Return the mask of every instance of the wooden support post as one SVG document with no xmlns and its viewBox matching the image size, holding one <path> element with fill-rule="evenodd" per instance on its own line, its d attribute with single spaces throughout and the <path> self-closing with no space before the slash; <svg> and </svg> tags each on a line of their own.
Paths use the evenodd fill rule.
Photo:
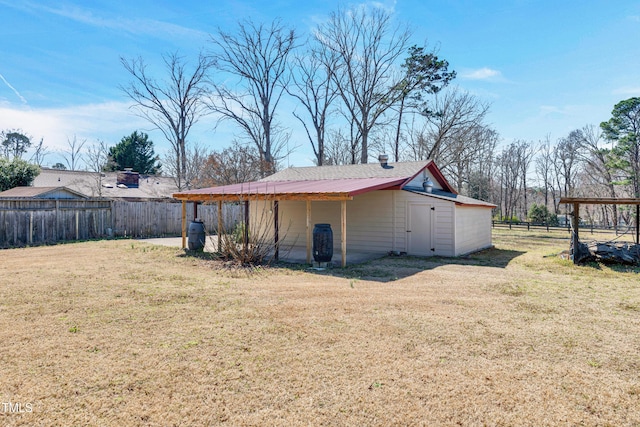
<svg viewBox="0 0 640 427">
<path fill-rule="evenodd" d="M 75 212 L 75 228 L 76 240 L 79 240 L 79 212 L 77 209 Z"/>
<path fill-rule="evenodd" d="M 311 263 L 312 240 L 311 219 L 311 201 L 307 199 L 306 204 L 306 260 L 307 264 Z"/>
<path fill-rule="evenodd" d="M 217 252 L 221 252 L 223 226 L 222 211 L 222 201 L 218 201 L 218 218 L 217 239 L 217 249 L 216 247 Z"/>
<path fill-rule="evenodd" d="M 249 202 L 247 199 L 244 203 L 244 225 L 243 240 L 244 252 L 246 255 L 248 251 L 249 235 Z"/>
<path fill-rule="evenodd" d="M 636 205 L 636 225 L 635 223 L 636 231 L 636 244 L 640 244 L 640 231 L 639 227 L 640 221 L 640 205 Z"/>
<path fill-rule="evenodd" d="M 274 250 L 275 248 L 274 255 L 274 260 L 278 261 L 279 257 L 279 204 L 278 200 L 274 200 L 273 210 L 274 214 Z"/>
<path fill-rule="evenodd" d="M 347 226 L 346 228 L 347 201 L 342 199 L 341 206 L 341 245 L 342 267 L 346 267 L 346 258 L 347 254 L 346 247 L 346 236 Z"/>
<path fill-rule="evenodd" d="M 578 260 L 577 257 L 579 250 L 579 203 L 573 203 L 573 231 L 572 235 L 573 255 L 573 261 L 576 265 Z"/>
<path fill-rule="evenodd" d="M 182 235 L 182 240 L 181 244 L 183 249 L 187 248 L 186 247 L 186 237 L 187 233 L 186 222 L 187 208 L 186 201 L 182 201 L 181 225 Z"/>
</svg>

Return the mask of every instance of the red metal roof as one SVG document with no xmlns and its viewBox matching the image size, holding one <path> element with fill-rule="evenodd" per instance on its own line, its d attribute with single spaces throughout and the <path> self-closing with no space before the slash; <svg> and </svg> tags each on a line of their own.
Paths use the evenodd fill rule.
<svg viewBox="0 0 640 427">
<path fill-rule="evenodd" d="M 258 196 L 271 197 L 278 195 L 284 198 L 312 198 L 317 195 L 319 199 L 326 198 L 349 198 L 366 192 L 396 187 L 404 183 L 406 178 L 390 177 L 392 178 L 367 178 L 322 180 L 310 181 L 306 180 L 298 181 L 261 181 L 190 190 L 174 194 L 174 198 L 186 200 L 208 196 L 212 199 L 235 198 L 246 196 L 254 197 Z"/>
</svg>

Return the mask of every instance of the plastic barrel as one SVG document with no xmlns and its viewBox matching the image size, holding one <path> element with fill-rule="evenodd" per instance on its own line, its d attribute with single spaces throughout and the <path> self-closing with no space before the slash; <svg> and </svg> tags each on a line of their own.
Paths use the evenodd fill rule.
<svg viewBox="0 0 640 427">
<path fill-rule="evenodd" d="M 189 224 L 188 233 L 188 246 L 189 250 L 203 250 L 205 243 L 205 228 L 203 222 L 199 220 L 194 220 Z"/>
<path fill-rule="evenodd" d="M 313 231 L 313 257 L 316 262 L 327 262 L 331 261 L 333 254 L 333 233 L 330 224 L 315 224 Z"/>
</svg>

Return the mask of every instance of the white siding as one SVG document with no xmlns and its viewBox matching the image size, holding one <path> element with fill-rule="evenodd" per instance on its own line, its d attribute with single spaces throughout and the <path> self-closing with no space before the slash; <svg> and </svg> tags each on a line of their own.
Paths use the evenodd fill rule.
<svg viewBox="0 0 640 427">
<path fill-rule="evenodd" d="M 473 207 L 457 206 L 455 212 L 456 225 L 455 254 L 456 256 L 491 247 L 492 243 L 491 232 L 491 209 L 482 207 Z"/>
<path fill-rule="evenodd" d="M 383 190 L 368 193 L 354 197 L 352 201 L 347 201 L 347 249 L 352 249 L 364 252 L 371 252 L 386 253 L 393 250 L 393 190 Z"/>
<path fill-rule="evenodd" d="M 418 194 L 406 191 L 396 191 L 396 204 L 395 208 L 396 218 L 396 250 L 408 252 L 407 237 L 407 206 L 409 202 L 425 203 L 434 208 L 431 215 L 435 215 L 434 224 L 432 231 L 433 246 L 435 250 L 434 255 L 447 256 L 454 256 L 454 227 L 455 225 L 453 217 L 454 213 L 454 203 L 429 196 L 425 194 Z"/>
<path fill-rule="evenodd" d="M 357 196 L 347 202 L 347 250 L 355 250 L 364 252 L 385 253 L 393 250 L 393 191 L 377 191 Z M 306 201 L 280 201 L 279 206 L 280 238 L 283 245 L 288 245 L 302 247 L 306 247 Z M 333 232 L 334 252 L 341 252 L 341 201 L 312 201 L 311 206 L 311 219 L 310 226 L 313 230 L 314 225 L 320 223 L 330 223 Z M 261 210 L 265 208 L 270 209 L 269 202 L 251 202 L 252 207 L 251 212 L 252 218 L 256 218 Z M 252 226 L 255 230 L 264 228 L 264 221 L 256 221 L 252 220 Z M 267 225 L 273 228 L 272 221 Z"/>
<path fill-rule="evenodd" d="M 354 197 L 354 199 L 347 202 L 347 250 L 384 253 L 392 250 L 393 231 L 392 226 L 392 191 L 378 191 Z M 306 202 L 290 201 L 282 201 L 280 205 L 280 215 L 282 219 L 282 230 L 288 229 L 283 243 L 298 246 L 306 246 Z M 333 233 L 334 253 L 341 251 L 341 201 L 313 201 L 311 205 L 311 220 L 310 225 L 312 229 L 318 223 L 330 223 Z"/>
<path fill-rule="evenodd" d="M 448 256 L 455 256 L 471 252 L 491 246 L 491 208 L 456 206 L 454 202 L 402 190 L 381 190 L 360 195 L 347 202 L 347 250 L 354 250 L 363 252 L 384 253 L 394 250 L 408 253 L 407 234 L 407 208 L 410 202 L 424 204 L 426 209 L 435 208 L 429 213 L 433 216 L 432 241 L 435 250 L 433 255 Z M 306 247 L 306 201 L 279 201 L 280 240 L 283 245 Z M 333 233 L 335 254 L 341 251 L 341 201 L 313 201 L 311 205 L 311 229 L 318 223 L 330 223 Z M 272 210 L 272 202 L 251 201 L 252 230 L 266 230 L 267 235 L 273 236 L 273 218 L 272 214 L 260 215 L 259 212 Z"/>
<path fill-rule="evenodd" d="M 297 245 L 302 246 L 306 246 L 306 202 L 302 201 L 280 201 L 278 205 L 279 238 L 282 245 L 287 246 Z M 268 201 L 259 200 L 250 202 L 250 229 L 253 236 L 258 235 L 265 237 L 269 240 L 274 236 L 274 226 L 273 201 Z"/>
</svg>

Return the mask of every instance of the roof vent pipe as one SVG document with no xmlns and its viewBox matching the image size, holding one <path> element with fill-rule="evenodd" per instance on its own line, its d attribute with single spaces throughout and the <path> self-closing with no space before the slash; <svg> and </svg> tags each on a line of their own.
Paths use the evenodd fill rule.
<svg viewBox="0 0 640 427">
<path fill-rule="evenodd" d="M 386 154 L 380 154 L 378 158 L 378 160 L 383 168 L 386 168 L 388 164 L 388 162 L 389 156 Z"/>
<path fill-rule="evenodd" d="M 423 187 L 424 191 L 428 193 L 432 193 L 434 183 L 433 185 L 433 183 L 428 176 L 425 180 L 423 183 Z"/>
</svg>

